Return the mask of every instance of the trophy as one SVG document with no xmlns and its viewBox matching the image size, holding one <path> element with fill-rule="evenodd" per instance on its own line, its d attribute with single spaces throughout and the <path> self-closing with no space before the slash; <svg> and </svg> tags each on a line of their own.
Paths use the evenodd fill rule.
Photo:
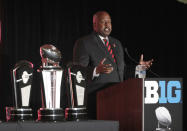
<svg viewBox="0 0 187 131">
<path fill-rule="evenodd" d="M 86 78 L 86 68 L 78 65 L 74 65 L 71 67 L 69 67 L 67 72 L 68 76 L 67 78 L 68 83 L 67 85 L 68 89 L 67 94 L 68 92 L 68 106 L 65 110 L 65 114 L 66 120 L 71 121 L 76 121 L 85 120 L 87 119 L 87 115 L 86 100 L 87 99 L 86 90 L 87 85 Z"/>
<path fill-rule="evenodd" d="M 171 131 L 171 128 L 168 127 L 171 125 L 172 119 L 171 121 L 171 116 L 167 108 L 163 107 L 158 107 L 155 111 L 158 122 L 158 128 L 157 126 L 156 131 Z"/>
<path fill-rule="evenodd" d="M 52 45 L 49 45 L 47 44 L 40 47 L 40 53 L 42 61 L 42 65 L 40 69 L 40 72 L 42 76 L 43 84 L 42 89 L 41 87 L 42 105 L 42 109 L 41 107 L 38 111 L 38 121 L 63 121 L 64 119 L 64 112 L 62 108 L 60 106 L 61 88 L 61 84 L 63 72 L 62 68 L 59 65 L 59 63 L 61 59 L 61 53 L 57 48 Z"/>
<path fill-rule="evenodd" d="M 32 87 L 31 89 L 33 74 L 33 65 L 31 62 L 24 60 L 20 61 L 15 65 L 15 66 L 12 72 L 13 87 L 14 97 L 14 107 L 6 107 L 6 120 L 9 121 L 19 121 L 32 120 L 32 109 L 28 106 L 30 106 L 30 94 Z"/>
</svg>

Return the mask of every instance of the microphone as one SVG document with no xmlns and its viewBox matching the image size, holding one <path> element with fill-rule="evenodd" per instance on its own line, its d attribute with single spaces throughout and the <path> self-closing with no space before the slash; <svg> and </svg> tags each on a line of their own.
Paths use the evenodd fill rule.
<svg viewBox="0 0 187 131">
<path fill-rule="evenodd" d="M 128 58 L 136 64 L 139 64 L 139 62 L 137 62 L 134 58 L 129 55 L 127 48 L 124 48 L 125 53 L 127 54 Z M 154 72 L 149 68 L 148 72 L 149 70 L 151 73 L 157 77 L 161 77 L 156 73 Z"/>
</svg>

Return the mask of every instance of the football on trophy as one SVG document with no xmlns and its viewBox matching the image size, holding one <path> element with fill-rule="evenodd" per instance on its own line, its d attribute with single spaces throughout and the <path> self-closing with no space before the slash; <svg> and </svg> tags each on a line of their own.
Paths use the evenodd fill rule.
<svg viewBox="0 0 187 131">
<path fill-rule="evenodd" d="M 164 107 L 159 107 L 155 110 L 156 116 L 160 124 L 164 126 L 169 126 L 171 123 L 172 122 L 170 113 L 169 113 L 168 109 L 167 109 Z"/>
</svg>

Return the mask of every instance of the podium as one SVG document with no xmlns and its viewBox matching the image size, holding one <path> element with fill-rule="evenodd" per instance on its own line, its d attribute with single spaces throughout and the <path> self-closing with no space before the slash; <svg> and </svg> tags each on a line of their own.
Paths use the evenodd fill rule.
<svg viewBox="0 0 187 131">
<path fill-rule="evenodd" d="M 110 86 L 104 89 L 97 92 L 97 120 L 119 120 L 119 131 L 164 131 L 182 131 L 183 124 L 183 98 L 182 94 L 183 86 L 182 78 L 151 78 L 141 79 L 138 78 L 134 79 L 130 79 L 118 84 Z"/>
<path fill-rule="evenodd" d="M 139 78 L 135 79 L 130 79 L 123 82 L 104 89 L 98 92 L 97 95 L 97 119 L 100 120 L 118 120 L 120 125 L 120 131 L 142 131 L 142 123 L 143 103 L 143 95 L 142 97 L 143 91 L 143 79 L 137 79 Z"/>
</svg>

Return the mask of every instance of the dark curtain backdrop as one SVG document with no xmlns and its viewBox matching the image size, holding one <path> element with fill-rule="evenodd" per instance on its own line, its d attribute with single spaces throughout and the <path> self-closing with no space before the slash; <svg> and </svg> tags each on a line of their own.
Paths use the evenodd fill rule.
<svg viewBox="0 0 187 131">
<path fill-rule="evenodd" d="M 187 29 L 186 27 L 187 23 L 185 20 L 187 9 L 187 5 L 178 2 L 174 0 L 157 0 L 153 1 L 145 0 L 132 0 L 134 1 L 118 0 L 111 1 L 103 0 L 104 1 L 98 0 L 68 0 L 64 1 L 60 0 L 1 0 L 2 16 L 3 23 L 2 28 L 2 49 L 1 53 L 4 59 L 2 60 L 3 69 L 2 67 L 1 80 L 1 99 L 3 106 L 12 105 L 8 102 L 12 99 L 8 94 L 11 89 L 9 72 L 18 60 L 27 60 L 32 62 L 36 70 L 40 65 L 40 61 L 39 46 L 46 44 L 54 44 L 62 53 L 62 65 L 65 65 L 72 60 L 73 45 L 78 38 L 92 32 L 92 15 L 99 10 L 106 10 L 111 14 L 113 27 L 112 35 L 121 41 L 124 47 L 127 47 L 130 55 L 138 61 L 142 52 L 144 55 L 144 59 L 147 60 L 153 58 L 154 62 L 151 69 L 161 77 L 184 77 L 184 60 L 185 62 L 184 53 L 184 43 L 186 43 L 187 33 Z M 127 63 L 133 63 L 127 57 Z M 4 101 L 5 94 L 9 98 Z M 153 74 L 149 73 L 151 77 L 155 77 Z M 3 93 L 4 88 L 6 88 L 6 93 Z M 2 111 L 5 107 L 1 107 Z"/>
<path fill-rule="evenodd" d="M 131 2 L 117 0 L 109 2 L 110 1 L 94 1 L 78 0 L 74 1 L 68 0 L 69 1 L 47 0 L 3 0 L 4 15 L 3 20 L 3 40 L 4 52 L 9 56 L 10 66 L 12 67 L 18 60 L 27 59 L 37 66 L 40 62 L 39 47 L 44 44 L 52 44 L 61 50 L 63 57 L 63 65 L 72 60 L 72 49 L 76 39 L 91 32 L 92 30 L 92 14 L 99 10 L 106 10 L 111 14 L 113 27 L 113 31 L 111 35 L 117 38 L 122 42 L 124 47 L 127 47 L 130 54 L 138 61 L 141 53 L 144 53 L 146 59 L 154 58 L 155 62 L 151 69 L 163 77 L 182 77 L 184 64 L 182 63 L 184 59 L 184 36 L 186 31 L 183 27 L 187 25 L 184 20 L 184 16 L 186 6 L 173 0 L 166 0 L 164 1 L 160 0 L 152 2 L 148 1 L 140 1 L 136 0 Z"/>
</svg>

